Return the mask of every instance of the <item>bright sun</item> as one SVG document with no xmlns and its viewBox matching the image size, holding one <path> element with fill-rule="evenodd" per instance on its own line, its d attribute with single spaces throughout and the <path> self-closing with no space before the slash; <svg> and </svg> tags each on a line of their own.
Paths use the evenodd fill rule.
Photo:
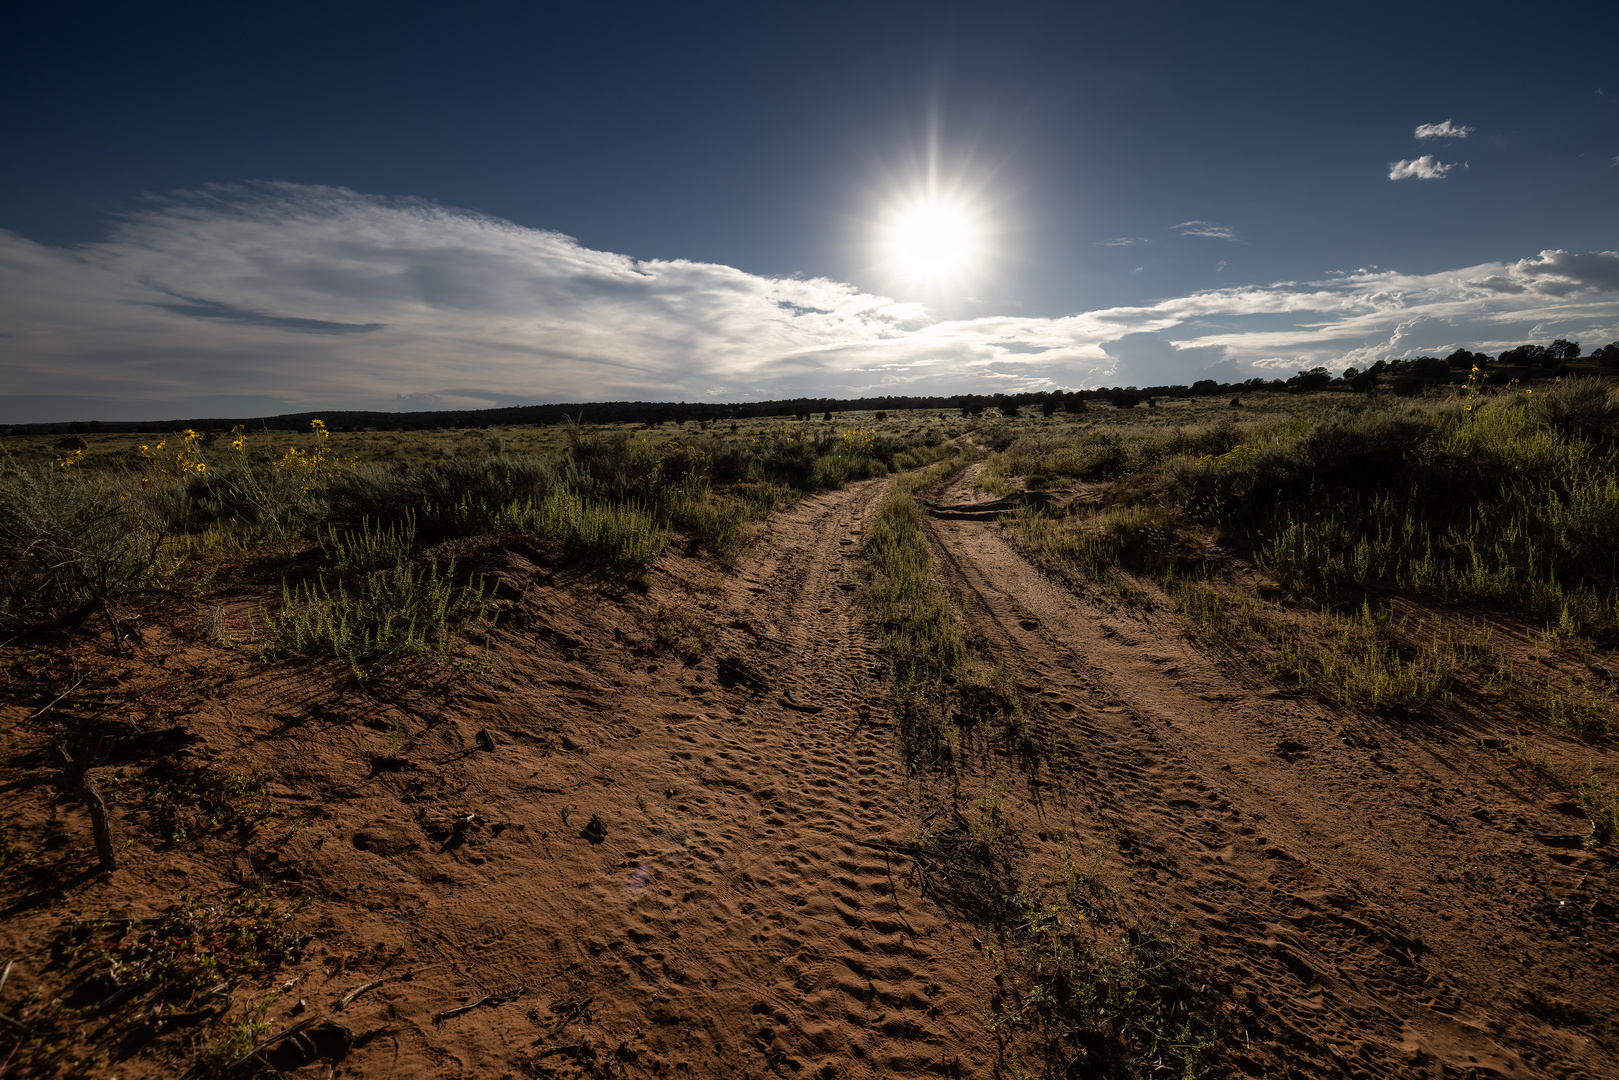
<svg viewBox="0 0 1619 1080">
<path fill-rule="evenodd" d="M 887 261 L 906 281 L 937 284 L 960 277 L 973 269 L 980 253 L 980 228 L 975 214 L 962 204 L 935 197 L 916 200 L 895 209 L 886 226 L 884 244 Z"/>
</svg>

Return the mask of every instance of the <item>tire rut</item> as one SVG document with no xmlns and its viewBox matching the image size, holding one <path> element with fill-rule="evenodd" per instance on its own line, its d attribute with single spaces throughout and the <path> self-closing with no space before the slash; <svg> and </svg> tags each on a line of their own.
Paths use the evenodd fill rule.
<svg viewBox="0 0 1619 1080">
<path fill-rule="evenodd" d="M 1073 592 L 1029 565 L 994 525 L 972 513 L 974 468 L 946 487 L 926 527 L 940 576 L 957 597 L 970 630 L 1038 705 L 1044 728 L 1062 733 L 1077 750 L 1056 781 L 1076 784 L 1085 806 L 1065 823 L 1041 822 L 1114 837 L 1136 873 L 1131 889 L 1142 909 L 1177 915 L 1269 1031 L 1242 1034 L 1270 1046 L 1253 1050 L 1255 1067 L 1266 1054 L 1303 1074 L 1397 1076 L 1437 1066 L 1502 1076 L 1603 1076 L 1601 1051 L 1588 1044 L 1582 1054 L 1491 1003 L 1513 989 L 1491 971 L 1459 970 L 1446 962 L 1446 937 L 1474 937 L 1467 929 L 1433 925 L 1430 852 L 1455 846 L 1454 836 L 1424 808 L 1423 789 L 1438 786 L 1454 764 L 1447 749 L 1373 753 L 1343 744 L 1320 708 L 1305 700 L 1231 682 L 1221 668 L 1183 639 L 1166 614 L 1125 610 L 1094 589 Z M 1478 933 L 1511 935 L 1500 925 Z"/>
</svg>

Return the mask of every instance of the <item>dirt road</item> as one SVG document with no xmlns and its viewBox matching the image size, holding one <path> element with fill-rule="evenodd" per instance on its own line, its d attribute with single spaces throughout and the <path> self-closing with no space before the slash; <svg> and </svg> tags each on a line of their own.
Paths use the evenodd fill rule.
<svg viewBox="0 0 1619 1080">
<path fill-rule="evenodd" d="M 1120 608 L 1095 590 L 1076 592 L 1053 582 L 1017 555 L 998 525 L 950 511 L 976 502 L 971 469 L 941 494 L 930 528 L 937 563 L 991 653 L 1004 657 L 1080 749 L 1075 771 L 1084 804 L 1073 808 L 1071 828 L 1114 835 L 1134 874 L 1129 888 L 1141 906 L 1175 912 L 1217 961 L 1236 996 L 1255 1010 L 1261 1030 L 1241 1033 L 1263 1049 L 1247 1056 L 1251 1071 L 1305 1075 L 1615 1076 L 1613 968 L 1619 896 L 1612 862 L 1570 845 L 1573 829 L 1561 797 L 1525 799 L 1505 786 L 1470 733 L 1383 724 L 1351 743 L 1332 717 L 1310 700 L 1240 683 L 1181 636 L 1171 615 Z"/>
<path fill-rule="evenodd" d="M 860 606 L 863 528 L 890 480 L 817 495 L 775 518 L 733 572 L 670 556 L 644 594 L 507 555 L 501 576 L 526 592 L 527 620 L 498 633 L 486 670 L 378 696 L 331 691 L 329 673 L 268 671 L 230 652 L 195 647 L 180 662 L 233 664 L 230 687 L 193 716 L 200 756 L 245 753 L 274 774 L 275 823 L 248 839 L 212 838 L 186 848 L 131 851 L 115 874 L 73 895 L 75 911 L 152 914 L 223 859 L 240 879 L 312 894 L 305 961 L 276 974 L 269 1032 L 302 1018 L 338 1025 L 356 1038 L 335 1050 L 286 1044 L 277 1066 L 289 1072 L 321 1055 L 365 1076 L 981 1077 L 1005 1073 L 982 1019 L 996 976 L 979 928 L 939 909 L 905 861 L 871 845 L 905 842 L 923 822 L 971 808 L 993 781 L 1038 867 L 1064 834 L 1106 864 L 1123 909 L 1178 918 L 1245 1026 L 1220 1032 L 1233 1068 L 1255 1076 L 1615 1076 L 1615 872 L 1602 855 L 1566 845 L 1574 824 L 1556 805 L 1511 791 L 1464 732 L 1386 727 L 1349 746 L 1330 716 L 1306 701 L 1238 681 L 1180 637 L 1173 622 L 1057 585 L 1017 556 L 993 521 L 946 513 L 928 522 L 935 563 L 986 656 L 1000 657 L 1070 748 L 1062 768 L 1026 770 L 985 742 L 968 741 L 950 768 L 910 771 L 901 752 L 875 636 Z M 10 919 L 0 941 L 15 956 L 54 934 L 55 909 Z M 970 472 L 935 497 L 947 507 L 974 503 Z M 121 1063 L 121 1076 L 165 1075 L 158 1052 Z M 11 993 L 39 974 L 19 968 Z"/>
</svg>

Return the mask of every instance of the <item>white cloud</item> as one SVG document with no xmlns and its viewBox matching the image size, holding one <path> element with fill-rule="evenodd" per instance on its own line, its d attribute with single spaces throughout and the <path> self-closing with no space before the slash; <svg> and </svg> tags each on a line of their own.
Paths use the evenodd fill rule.
<svg viewBox="0 0 1619 1080">
<path fill-rule="evenodd" d="M 307 408 L 485 407 L 530 401 L 659 400 L 954 393 L 1190 381 L 1205 372 L 1368 363 L 1460 343 L 1494 353 L 1527 340 L 1566 336 L 1595 347 L 1619 335 L 1619 252 L 1543 251 L 1531 257 L 1423 275 L 1368 268 L 1308 281 L 1225 287 L 1151 302 L 1044 318 L 1011 314 L 953 320 L 832 280 L 765 278 L 716 264 L 633 258 L 583 247 L 568 237 L 417 201 L 373 198 L 338 189 L 269 185 L 215 189 L 167 201 L 127 220 L 104 242 L 63 248 L 0 232 L 0 422 L 256 415 Z"/>
<path fill-rule="evenodd" d="M 1187 221 L 1170 227 L 1180 231 L 1180 235 L 1230 240 L 1238 240 L 1235 231 L 1232 227 L 1202 221 Z"/>
<path fill-rule="evenodd" d="M 1417 139 L 1443 138 L 1466 138 L 1477 129 L 1470 126 L 1455 126 L 1449 118 L 1444 121 L 1436 124 L 1422 124 L 1416 127 L 1414 134 Z"/>
<path fill-rule="evenodd" d="M 1130 237 L 1117 237 L 1100 240 L 1095 242 L 1097 246 L 1124 247 L 1129 247 L 1145 242 L 1143 239 Z"/>
<path fill-rule="evenodd" d="M 1432 179 L 1442 178 L 1453 169 L 1457 167 L 1457 163 L 1444 163 L 1436 161 L 1432 155 L 1424 155 L 1414 160 L 1403 160 L 1390 164 L 1389 180 L 1398 180 L 1407 178 Z"/>
</svg>

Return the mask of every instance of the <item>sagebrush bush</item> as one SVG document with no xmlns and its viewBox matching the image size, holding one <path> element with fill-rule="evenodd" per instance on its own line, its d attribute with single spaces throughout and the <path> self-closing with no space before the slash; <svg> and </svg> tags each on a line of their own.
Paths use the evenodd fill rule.
<svg viewBox="0 0 1619 1080">
<path fill-rule="evenodd" d="M 1385 413 L 1373 413 L 1357 417 L 1336 416 L 1319 421 L 1295 446 L 1296 453 L 1310 468 L 1314 479 L 1328 483 L 1358 486 L 1374 486 L 1389 482 L 1407 462 L 1431 432 L 1429 425 L 1413 417 L 1395 416 Z"/>
<path fill-rule="evenodd" d="M 1612 439 L 1619 431 L 1619 397 L 1609 380 L 1593 378 L 1569 378 L 1544 391 L 1529 395 L 1527 405 L 1528 414 L 1537 422 L 1566 436 L 1603 440 Z"/>
<path fill-rule="evenodd" d="M 23 469 L 7 463 L 0 477 L 0 625 L 15 628 L 69 618 L 78 618 L 100 606 L 118 602 L 145 584 L 157 560 L 163 534 L 140 503 L 104 476 Z"/>
<path fill-rule="evenodd" d="M 463 458 L 392 466 L 360 464 L 335 479 L 324 491 L 335 520 L 355 525 L 364 520 L 396 522 L 429 506 L 452 506 L 465 500 L 497 506 L 546 495 L 565 484 L 557 466 L 552 460 L 529 456 L 496 456 L 481 460 Z M 431 532 L 444 524 L 432 519 L 421 523 L 424 532 Z"/>
</svg>

